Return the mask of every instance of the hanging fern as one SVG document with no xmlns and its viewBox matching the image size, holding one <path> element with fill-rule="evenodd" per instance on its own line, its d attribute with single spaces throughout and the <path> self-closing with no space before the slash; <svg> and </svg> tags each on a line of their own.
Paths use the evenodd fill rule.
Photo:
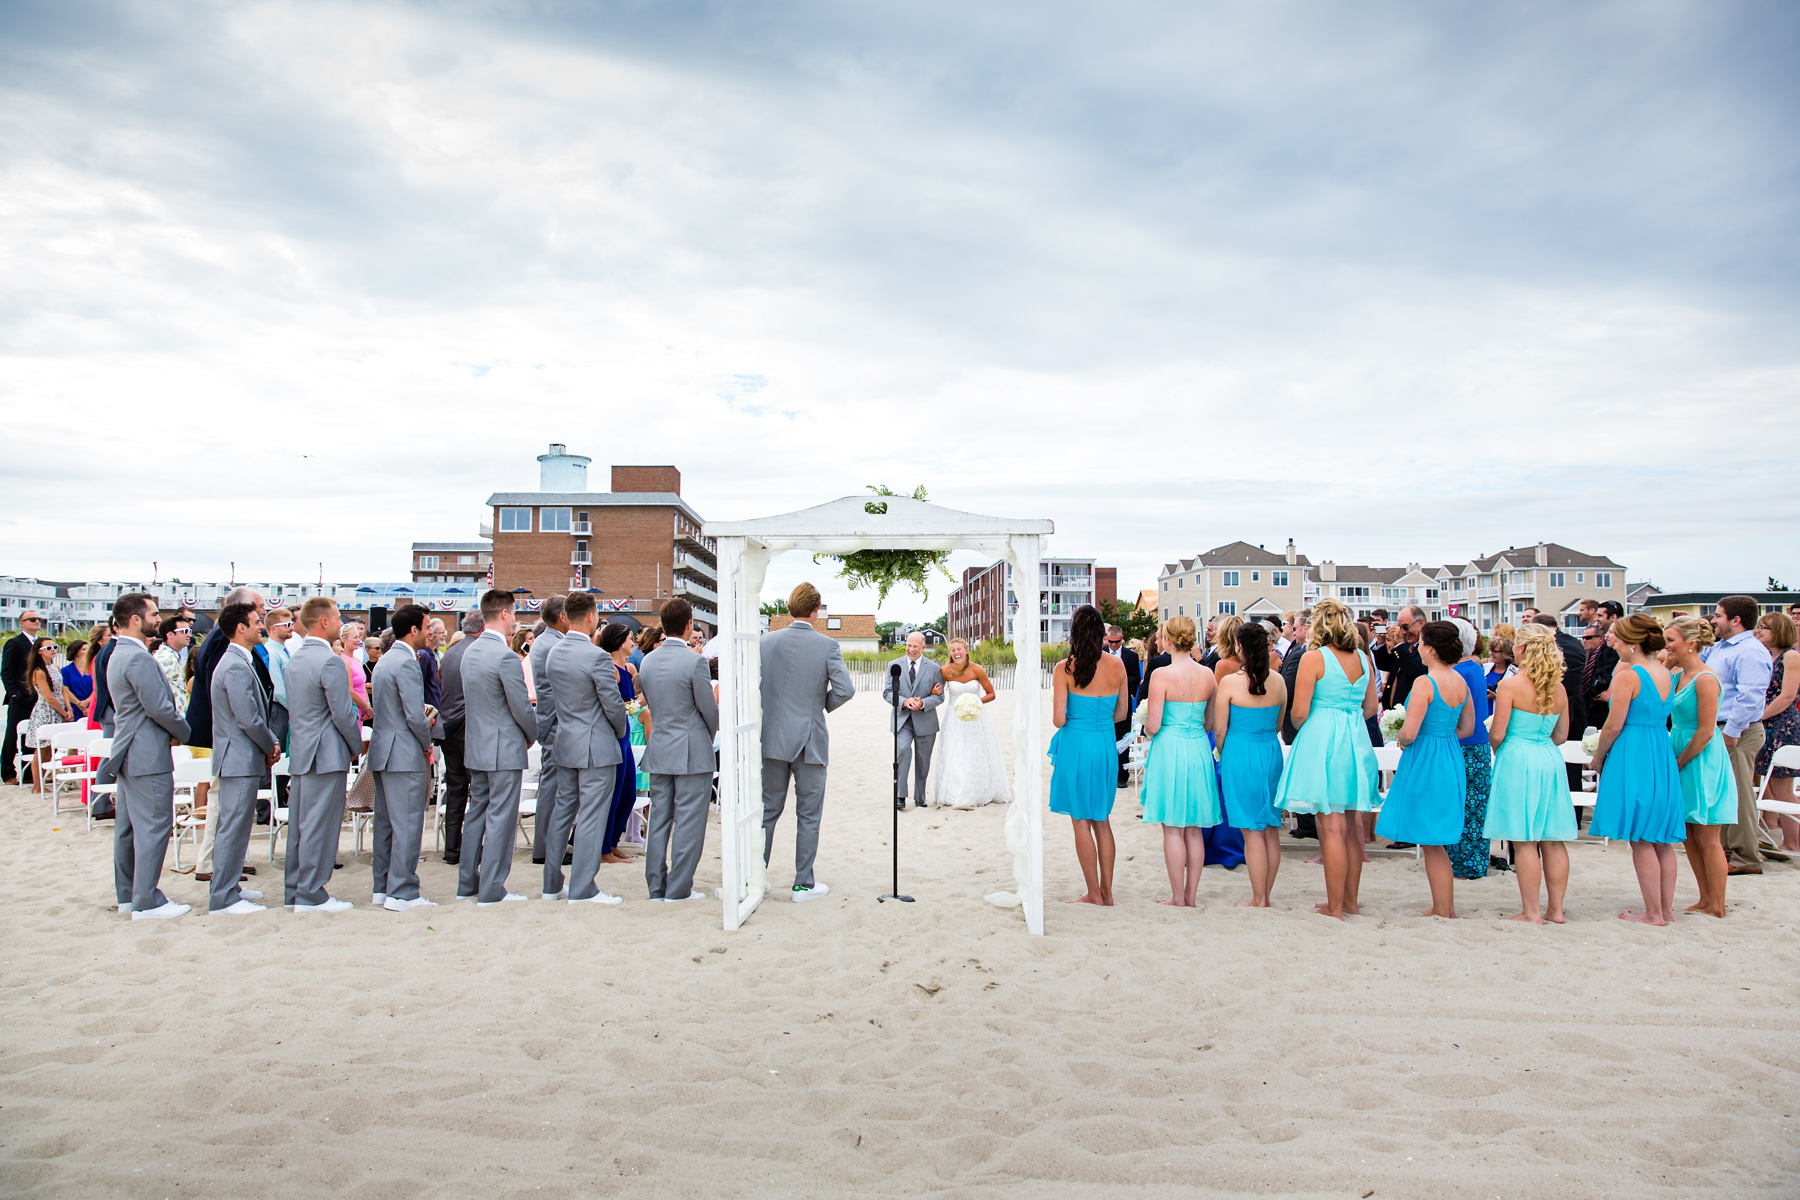
<svg viewBox="0 0 1800 1200">
<path fill-rule="evenodd" d="M 948 580 L 956 581 L 946 567 L 950 556 L 947 551 L 886 550 L 869 549 L 842 556 L 814 555 L 815 564 L 828 559 L 840 563 L 838 575 L 851 589 L 874 587 L 878 593 L 878 608 L 895 586 L 905 583 L 921 596 L 928 596 L 928 576 L 934 568 Z M 863 506 L 870 515 L 886 514 L 887 504 L 881 501 L 870 501 Z M 867 485 L 869 490 L 879 496 L 900 496 L 885 485 Z M 914 490 L 910 498 L 921 501 L 928 499 L 926 489 L 921 485 Z"/>
</svg>

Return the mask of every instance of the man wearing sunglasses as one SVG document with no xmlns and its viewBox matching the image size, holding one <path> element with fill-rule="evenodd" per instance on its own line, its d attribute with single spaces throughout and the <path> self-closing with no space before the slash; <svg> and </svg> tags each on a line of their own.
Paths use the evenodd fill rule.
<svg viewBox="0 0 1800 1200">
<path fill-rule="evenodd" d="M 19 724 L 28 720 L 36 698 L 25 684 L 26 670 L 31 646 L 42 632 L 42 619 L 35 609 L 24 609 L 18 618 L 19 634 L 7 640 L 0 654 L 0 678 L 4 683 L 6 713 L 0 776 L 6 784 L 16 783 L 15 762 Z"/>
<path fill-rule="evenodd" d="M 1398 619 L 1389 629 L 1386 637 L 1373 647 L 1374 661 L 1386 677 L 1382 703 L 1385 709 L 1404 702 L 1410 694 L 1413 683 L 1428 673 L 1418 649 L 1422 627 L 1426 619 L 1425 613 L 1417 605 L 1408 605 L 1401 609 Z"/>
</svg>

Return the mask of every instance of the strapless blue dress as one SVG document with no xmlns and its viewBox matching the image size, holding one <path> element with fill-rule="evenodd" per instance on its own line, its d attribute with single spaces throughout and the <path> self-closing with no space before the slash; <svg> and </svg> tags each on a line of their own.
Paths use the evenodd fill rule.
<svg viewBox="0 0 1800 1200">
<path fill-rule="evenodd" d="M 1253 708 L 1232 705 L 1224 748 L 1220 754 L 1221 788 L 1227 823 L 1234 828 L 1257 830 L 1281 826 L 1281 813 L 1275 804 L 1275 794 L 1282 774 L 1283 758 L 1277 732 L 1283 709 L 1281 705 Z"/>
<path fill-rule="evenodd" d="M 1435 680 L 1427 677 L 1432 689 L 1432 699 L 1414 740 L 1405 750 L 1376 824 L 1376 835 L 1422 846 L 1450 846 L 1463 839 L 1466 796 L 1465 760 L 1455 732 L 1463 705 L 1451 706 L 1442 700 Z"/>
<path fill-rule="evenodd" d="M 1638 695 L 1630 700 L 1626 719 L 1602 766 L 1589 835 L 1624 841 L 1663 844 L 1681 843 L 1687 838 L 1682 788 L 1667 730 L 1671 703 L 1656 690 L 1653 676 L 1642 666 L 1633 666 L 1640 683 Z"/>
<path fill-rule="evenodd" d="M 1086 696 L 1071 693 L 1066 697 L 1065 722 L 1051 739 L 1047 753 L 1053 764 L 1049 803 L 1051 811 L 1079 820 L 1108 820 L 1117 792 L 1118 758 L 1112 716 L 1117 701 L 1115 696 Z"/>
</svg>

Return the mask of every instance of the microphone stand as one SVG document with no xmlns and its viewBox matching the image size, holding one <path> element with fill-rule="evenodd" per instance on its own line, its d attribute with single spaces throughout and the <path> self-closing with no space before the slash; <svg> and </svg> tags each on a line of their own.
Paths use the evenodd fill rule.
<svg viewBox="0 0 1800 1200">
<path fill-rule="evenodd" d="M 914 897 L 898 893 L 898 817 L 904 802 L 901 796 L 900 755 L 898 739 L 901 668 L 897 660 L 890 666 L 889 679 L 892 701 L 892 713 L 891 726 L 893 732 L 892 779 L 891 798 L 894 802 L 893 827 L 893 883 L 891 892 L 878 897 L 878 903 L 891 899 L 906 903 L 914 903 Z"/>
</svg>

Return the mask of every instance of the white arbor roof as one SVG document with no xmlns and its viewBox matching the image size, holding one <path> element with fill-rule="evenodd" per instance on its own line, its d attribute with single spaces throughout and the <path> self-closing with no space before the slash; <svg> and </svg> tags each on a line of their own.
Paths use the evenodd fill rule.
<svg viewBox="0 0 1800 1200">
<path fill-rule="evenodd" d="M 942 550 L 987 548 L 1002 556 L 1009 548 L 1008 538 L 1015 535 L 1049 536 L 1055 529 L 1051 520 L 1003 518 L 973 514 L 905 497 L 864 495 L 850 496 L 795 512 L 743 521 L 706 521 L 702 532 L 711 537 L 742 537 L 754 540 L 775 553 L 801 547 L 817 553 L 846 554 L 862 549 Z"/>
</svg>

